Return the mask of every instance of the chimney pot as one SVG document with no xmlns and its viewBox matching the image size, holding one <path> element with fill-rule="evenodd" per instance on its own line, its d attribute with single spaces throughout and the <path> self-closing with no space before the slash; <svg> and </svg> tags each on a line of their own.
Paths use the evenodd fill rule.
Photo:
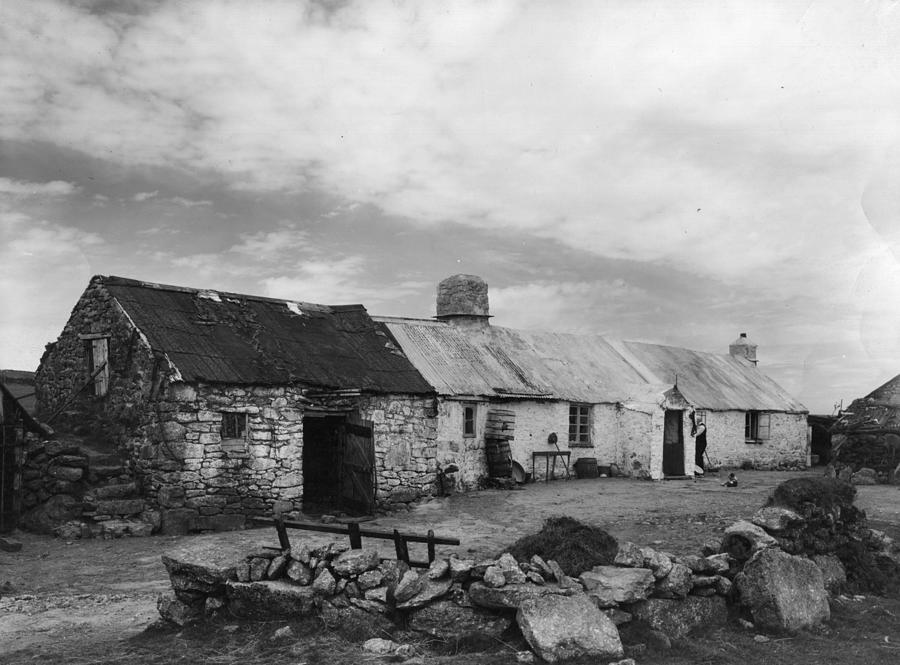
<svg viewBox="0 0 900 665">
<path fill-rule="evenodd" d="M 458 274 L 442 280 L 437 286 L 437 297 L 436 314 L 438 319 L 458 325 L 478 327 L 485 327 L 488 323 L 489 314 L 488 293 L 488 284 L 481 278 L 474 275 Z"/>
</svg>

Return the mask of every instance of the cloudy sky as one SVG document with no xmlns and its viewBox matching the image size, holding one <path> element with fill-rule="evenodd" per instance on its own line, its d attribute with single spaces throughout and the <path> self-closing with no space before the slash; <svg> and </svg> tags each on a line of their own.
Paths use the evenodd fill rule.
<svg viewBox="0 0 900 665">
<path fill-rule="evenodd" d="M 488 281 L 495 325 L 589 332 L 721 352 L 742 331 L 758 344 L 761 366 L 816 413 L 868 392 L 900 371 L 900 7 L 896 1 L 487 1 L 431 2 L 224 0 L 2 0 L 0 15 L 0 368 L 36 369 L 44 344 L 55 339 L 91 274 L 103 274 L 333 304 L 362 302 L 375 315 L 431 316 L 436 281 L 458 272 L 479 274 Z"/>
</svg>

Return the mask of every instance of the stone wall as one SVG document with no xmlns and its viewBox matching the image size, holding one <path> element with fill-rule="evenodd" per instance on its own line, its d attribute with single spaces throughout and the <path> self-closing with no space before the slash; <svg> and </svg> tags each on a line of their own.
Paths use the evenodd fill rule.
<svg viewBox="0 0 900 665">
<path fill-rule="evenodd" d="M 832 434 L 832 448 L 833 454 L 831 463 L 837 473 L 844 477 L 850 477 L 864 469 L 871 469 L 874 482 L 900 484 L 900 432 L 872 431 L 858 430 Z"/>
<path fill-rule="evenodd" d="M 454 464 L 460 469 L 454 476 L 455 489 L 462 491 L 472 490 L 480 488 L 488 474 L 485 452 L 485 424 L 488 412 L 491 406 L 488 401 L 459 401 L 439 398 L 437 408 L 437 430 L 436 439 L 438 464 L 445 468 L 450 464 Z M 475 406 L 475 437 L 463 437 L 463 408 L 471 404 Z"/>
<path fill-rule="evenodd" d="M 90 388 L 84 389 L 52 424 L 55 429 L 72 429 L 77 433 L 87 431 L 113 445 L 122 445 L 130 430 L 146 422 L 146 406 L 171 370 L 164 358 L 155 358 L 146 340 L 136 329 L 116 301 L 100 283 L 92 281 L 76 304 L 57 341 L 48 345 L 35 376 L 35 387 L 40 419 L 46 418 L 67 402 L 90 377 L 89 362 L 85 341 L 79 335 L 108 334 L 109 383 L 106 396 L 94 396 Z"/>
<path fill-rule="evenodd" d="M 708 411 L 706 415 L 707 425 L 708 454 L 710 458 L 726 467 L 739 467 L 747 464 L 756 469 L 802 469 L 807 467 L 808 453 L 806 414 L 770 413 L 770 439 L 760 443 L 747 443 L 744 438 L 745 424 L 745 413 L 741 411 L 728 411 L 720 412 Z"/>
<path fill-rule="evenodd" d="M 243 515 L 260 515 L 300 510 L 303 488 L 303 394 L 299 388 L 172 383 L 155 407 L 156 418 L 139 431 L 132 444 L 137 454 L 136 470 L 148 496 L 162 512 L 163 530 L 177 531 L 179 527 L 221 529 L 243 526 Z M 246 414 L 247 434 L 239 439 L 222 440 L 223 414 Z"/>
<path fill-rule="evenodd" d="M 376 465 L 376 503 L 380 505 L 407 503 L 423 496 L 430 496 L 436 493 L 436 471 L 438 455 L 437 428 L 434 399 L 430 397 L 402 395 L 363 395 L 356 406 L 361 417 L 373 422 Z"/>
</svg>

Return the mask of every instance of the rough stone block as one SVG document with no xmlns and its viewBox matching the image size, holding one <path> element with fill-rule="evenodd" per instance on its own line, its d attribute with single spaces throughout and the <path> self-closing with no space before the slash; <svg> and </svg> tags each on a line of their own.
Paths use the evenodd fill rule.
<svg viewBox="0 0 900 665">
<path fill-rule="evenodd" d="M 282 580 L 247 583 L 227 582 L 226 589 L 230 611 L 239 617 L 262 619 L 277 617 L 297 618 L 310 615 L 315 611 L 315 594 L 311 586 L 298 586 Z"/>
<path fill-rule="evenodd" d="M 524 637 L 537 655 L 547 662 L 589 657 L 600 660 L 623 657 L 623 649 L 617 629 L 611 620 L 599 610 L 584 596 L 567 597 L 549 596 L 524 600 L 517 613 L 517 621 Z"/>
<path fill-rule="evenodd" d="M 409 617 L 409 628 L 444 641 L 459 640 L 471 635 L 485 636 L 498 639 L 511 624 L 511 620 L 506 616 L 470 607 L 463 607 L 451 601 L 439 600 L 412 612 Z"/>
<path fill-rule="evenodd" d="M 652 598 L 627 606 L 627 610 L 636 619 L 644 621 L 654 629 L 664 633 L 673 639 L 679 639 L 685 636 L 692 630 L 701 626 L 720 626 L 726 623 L 728 615 L 725 600 L 717 596 L 706 598 L 690 596 L 679 600 Z"/>
<path fill-rule="evenodd" d="M 612 607 L 618 604 L 634 602 L 648 597 L 654 585 L 655 579 L 651 571 L 643 568 L 624 568 L 613 566 L 597 566 L 588 571 L 582 573 L 579 578 L 587 593 L 595 599 L 599 607 Z"/>
</svg>

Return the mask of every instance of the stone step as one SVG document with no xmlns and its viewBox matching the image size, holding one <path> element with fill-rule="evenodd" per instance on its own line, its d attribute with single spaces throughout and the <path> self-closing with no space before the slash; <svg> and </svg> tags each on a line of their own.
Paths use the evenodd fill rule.
<svg viewBox="0 0 900 665">
<path fill-rule="evenodd" d="M 142 499 L 101 499 L 88 502 L 85 502 L 85 515 L 98 515 L 121 516 L 135 515 L 141 513 L 144 509 L 144 503 Z"/>
<path fill-rule="evenodd" d="M 138 490 L 135 483 L 131 482 L 127 483 L 117 483 L 93 488 L 86 494 L 86 498 L 89 498 L 95 501 L 102 500 L 133 498 L 137 498 Z"/>
</svg>

